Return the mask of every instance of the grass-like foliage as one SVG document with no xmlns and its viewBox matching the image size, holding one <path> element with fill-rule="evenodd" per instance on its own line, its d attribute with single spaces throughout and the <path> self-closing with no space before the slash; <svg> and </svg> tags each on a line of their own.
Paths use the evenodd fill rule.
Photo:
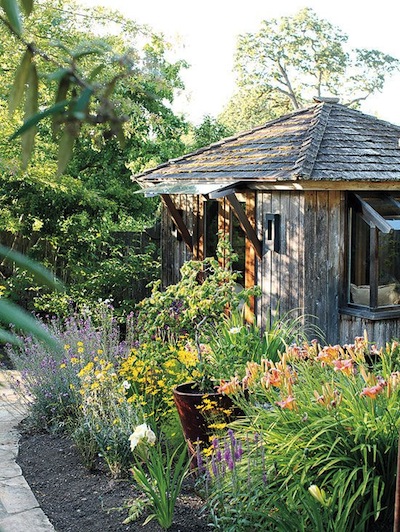
<svg viewBox="0 0 400 532">
<path fill-rule="evenodd" d="M 377 360 L 375 368 L 369 366 L 371 352 L 367 340 L 358 338 L 353 346 L 320 348 L 316 343 L 288 349 L 277 363 L 266 361 L 249 367 L 249 396 L 242 406 L 248 417 L 235 425 L 236 437 L 243 440 L 242 448 L 246 451 L 240 460 L 225 468 L 221 479 L 220 471 L 208 485 L 208 505 L 212 508 L 217 529 L 227 531 L 255 530 L 316 531 L 367 531 L 379 526 L 386 530 L 390 529 L 393 517 L 398 440 L 400 424 L 398 405 L 400 389 L 400 373 L 393 363 L 398 358 L 399 348 L 397 343 L 388 344 L 386 348 L 372 353 Z M 216 454 L 212 450 L 210 472 L 213 477 L 212 464 Z M 254 434 L 259 436 L 254 444 Z M 263 459 L 253 460 L 256 455 Z"/>
</svg>

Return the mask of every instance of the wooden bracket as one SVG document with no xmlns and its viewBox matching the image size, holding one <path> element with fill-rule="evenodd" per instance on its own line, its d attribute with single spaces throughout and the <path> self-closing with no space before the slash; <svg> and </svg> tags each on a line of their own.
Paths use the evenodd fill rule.
<svg viewBox="0 0 400 532">
<path fill-rule="evenodd" d="M 248 239 L 254 248 L 257 255 L 260 259 L 262 256 L 262 243 L 258 237 L 255 230 L 251 224 L 245 212 L 235 194 L 230 194 L 226 196 L 235 214 L 239 221 L 240 225 L 245 233 Z"/>
<path fill-rule="evenodd" d="M 183 240 L 191 252 L 193 252 L 193 242 L 192 237 L 189 232 L 179 211 L 176 207 L 170 195 L 162 194 L 161 197 L 169 212 L 171 217 L 175 224 L 178 230 L 181 235 Z"/>
</svg>

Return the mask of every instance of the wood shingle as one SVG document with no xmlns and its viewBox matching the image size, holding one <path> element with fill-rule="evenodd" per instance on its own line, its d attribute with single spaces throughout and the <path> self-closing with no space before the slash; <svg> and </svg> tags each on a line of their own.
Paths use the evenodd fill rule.
<svg viewBox="0 0 400 532">
<path fill-rule="evenodd" d="M 276 181 L 293 182 L 305 180 L 311 181 L 388 182 L 400 179 L 400 127 L 336 103 L 321 102 L 267 123 L 250 131 L 226 139 L 179 158 L 167 162 L 133 177 L 144 187 L 160 183 L 202 183 L 206 182 L 225 183 L 253 183 L 256 189 L 257 183 Z"/>
</svg>

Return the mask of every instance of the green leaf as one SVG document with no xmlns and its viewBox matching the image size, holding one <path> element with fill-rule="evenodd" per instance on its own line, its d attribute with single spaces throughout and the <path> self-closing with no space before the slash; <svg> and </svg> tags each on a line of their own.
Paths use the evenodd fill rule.
<svg viewBox="0 0 400 532">
<path fill-rule="evenodd" d="M 9 23 L 14 31 L 17 35 L 21 35 L 22 31 L 22 24 L 21 17 L 18 4 L 16 0 L 1 0 L 1 5 L 5 12 Z"/>
<path fill-rule="evenodd" d="M 15 345 L 22 346 L 23 344 L 22 340 L 17 336 L 12 334 L 9 332 L 5 330 L 0 328 L 0 343 L 7 343 Z"/>
<path fill-rule="evenodd" d="M 63 78 L 68 74 L 71 74 L 72 71 L 70 69 L 66 68 L 60 68 L 53 72 L 48 75 L 47 78 L 48 79 L 52 81 L 59 81 Z"/>
<path fill-rule="evenodd" d="M 28 79 L 28 86 L 25 103 L 25 121 L 38 112 L 38 77 L 35 63 L 31 63 L 30 73 Z M 36 127 L 30 127 L 22 136 L 22 168 L 26 169 L 33 150 L 36 131 Z"/>
<path fill-rule="evenodd" d="M 71 54 L 74 59 L 78 59 L 89 55 L 103 55 L 104 53 L 104 51 L 100 49 L 87 49 L 89 50 L 85 50 L 76 52 L 72 52 Z"/>
<path fill-rule="evenodd" d="M 30 71 L 30 68 L 33 55 L 30 49 L 27 49 L 24 54 L 21 62 L 16 72 L 14 83 L 10 92 L 9 101 L 9 112 L 11 116 L 17 108 L 21 103 Z"/>
<path fill-rule="evenodd" d="M 78 131 L 73 131 L 68 123 L 65 128 L 62 136 L 60 140 L 58 154 L 58 175 L 62 174 L 66 167 L 72 156 L 74 143 L 78 133 Z"/>
<path fill-rule="evenodd" d="M 47 286 L 52 289 L 62 292 L 64 291 L 64 287 L 60 281 L 48 270 L 38 263 L 28 258 L 24 255 L 18 252 L 0 244 L 0 256 L 4 257 L 7 260 L 11 261 L 21 268 L 31 273 L 38 282 Z"/>
<path fill-rule="evenodd" d="M 34 126 L 43 119 L 49 116 L 59 113 L 64 112 L 66 107 L 69 102 L 65 100 L 55 104 L 51 107 L 46 109 L 46 110 L 36 114 L 29 119 L 16 131 L 10 136 L 9 140 L 13 140 L 17 137 L 21 135 L 30 128 Z"/>
<path fill-rule="evenodd" d="M 57 350 L 61 349 L 60 345 L 55 338 L 51 336 L 49 332 L 34 318 L 24 310 L 9 301 L 4 299 L 0 299 L 0 322 L 9 325 L 13 325 L 16 329 L 32 335 L 44 342 L 53 349 Z"/>
<path fill-rule="evenodd" d="M 92 81 L 96 78 L 99 73 L 105 68 L 105 64 L 103 63 L 101 64 L 100 64 L 91 71 L 88 77 L 89 80 Z"/>
<path fill-rule="evenodd" d="M 71 77 L 70 76 L 71 72 L 65 69 L 62 77 L 60 78 L 58 88 L 56 95 L 56 103 L 58 103 L 66 100 L 71 81 Z M 57 118 L 58 113 L 54 113 L 52 121 L 52 131 L 54 136 L 58 132 L 60 124 Z"/>
<path fill-rule="evenodd" d="M 71 114 L 78 120 L 84 120 L 86 116 L 89 103 L 91 97 L 93 93 L 93 89 L 87 86 L 82 92 L 78 99 L 76 101 L 71 107 Z"/>
<path fill-rule="evenodd" d="M 28 16 L 31 14 L 31 13 L 33 9 L 33 0 L 20 0 L 22 7 L 27 17 Z"/>
</svg>

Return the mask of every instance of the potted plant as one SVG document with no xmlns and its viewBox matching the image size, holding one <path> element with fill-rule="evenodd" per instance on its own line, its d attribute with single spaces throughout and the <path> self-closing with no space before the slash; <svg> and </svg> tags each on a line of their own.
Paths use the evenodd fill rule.
<svg viewBox="0 0 400 532">
<path fill-rule="evenodd" d="M 247 302 L 250 296 L 259 294 L 259 287 L 237 291 L 239 273 L 232 271 L 232 264 L 235 258 L 229 243 L 226 239 L 220 239 L 217 254 L 218 259 L 208 257 L 202 261 L 188 261 L 181 267 L 181 280 L 161 291 L 160 282 L 156 282 L 153 286 L 151 295 L 139 304 L 138 328 L 141 332 L 140 341 L 149 344 L 153 341 L 164 342 L 167 352 L 172 345 L 177 345 L 185 339 L 187 350 L 195 354 L 196 363 L 190 368 L 191 382 L 177 383 L 174 389 L 174 398 L 180 415 L 184 415 L 182 422 L 185 436 L 190 443 L 204 437 L 204 431 L 207 424 L 205 417 L 213 413 L 213 405 L 217 404 L 217 410 L 227 416 L 232 403 L 225 394 L 217 391 L 218 363 L 207 350 L 207 342 L 209 338 L 230 312 Z M 181 405 L 181 399 L 190 395 L 195 406 L 189 415 L 187 408 Z M 190 425 L 193 429 L 188 428 L 185 419 L 190 419 Z M 194 436 L 194 430 L 198 430 L 198 438 Z M 232 376 L 226 375 L 228 379 Z"/>
</svg>

